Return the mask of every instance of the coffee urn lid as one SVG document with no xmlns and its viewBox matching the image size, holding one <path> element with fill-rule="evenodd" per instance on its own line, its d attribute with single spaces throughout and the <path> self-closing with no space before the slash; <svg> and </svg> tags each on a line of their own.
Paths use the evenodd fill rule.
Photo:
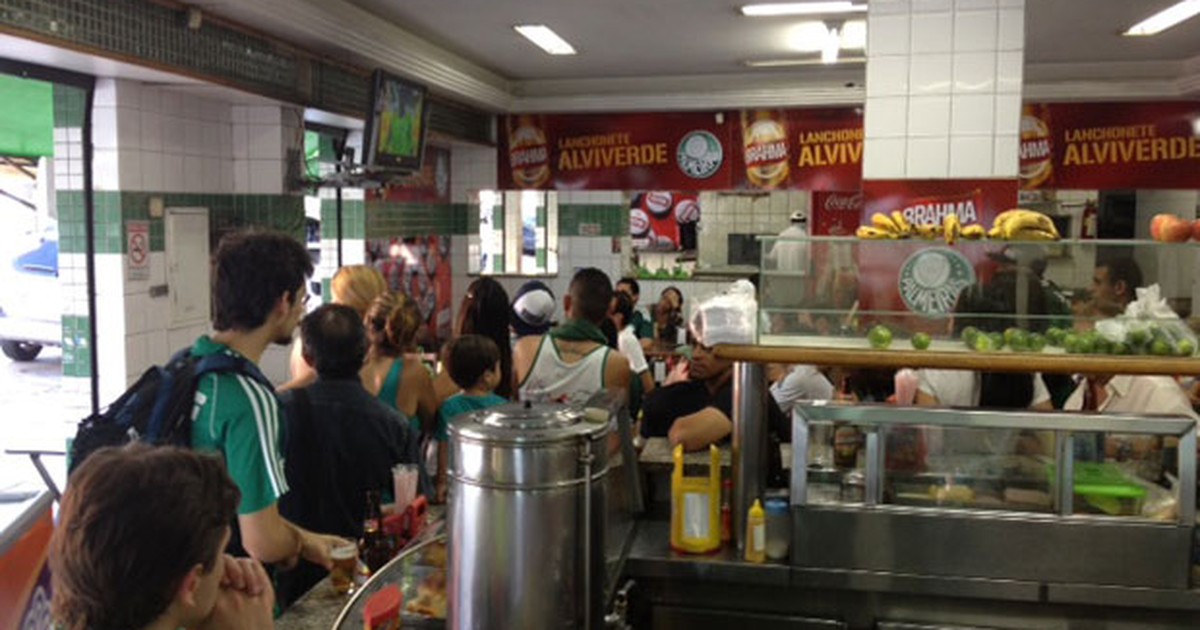
<svg viewBox="0 0 1200 630">
<path fill-rule="evenodd" d="M 450 423 L 450 434 L 464 439 L 497 442 L 531 443 L 576 440 L 582 438 L 597 439 L 608 431 L 609 417 L 607 410 L 574 405 L 523 402 L 506 404 L 459 416 Z"/>
</svg>

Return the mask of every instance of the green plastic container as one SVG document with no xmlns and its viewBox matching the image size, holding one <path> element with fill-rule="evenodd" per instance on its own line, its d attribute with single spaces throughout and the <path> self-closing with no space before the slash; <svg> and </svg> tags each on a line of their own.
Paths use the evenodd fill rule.
<svg viewBox="0 0 1200 630">
<path fill-rule="evenodd" d="M 1113 463 L 1085 462 L 1074 462 L 1074 492 L 1076 497 L 1102 513 L 1115 516 L 1128 516 L 1140 514 L 1142 504 L 1147 492 L 1144 487 L 1131 479 Z M 1056 466 L 1052 464 L 1046 467 L 1048 478 L 1052 487 L 1057 478 Z"/>
</svg>

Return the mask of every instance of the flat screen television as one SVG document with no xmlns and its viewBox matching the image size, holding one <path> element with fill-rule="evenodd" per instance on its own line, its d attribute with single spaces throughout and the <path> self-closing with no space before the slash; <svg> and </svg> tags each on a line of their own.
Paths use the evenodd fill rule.
<svg viewBox="0 0 1200 630">
<path fill-rule="evenodd" d="M 380 70 L 376 70 L 373 79 L 373 90 L 371 107 L 367 120 L 366 134 L 367 142 L 365 154 L 367 166 L 380 170 L 413 171 L 419 170 L 422 164 L 428 117 L 427 90 L 425 86 L 405 80 Z"/>
</svg>

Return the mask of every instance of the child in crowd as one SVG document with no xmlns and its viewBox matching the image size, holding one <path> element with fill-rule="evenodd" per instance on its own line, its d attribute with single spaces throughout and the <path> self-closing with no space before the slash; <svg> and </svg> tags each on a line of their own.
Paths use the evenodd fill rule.
<svg viewBox="0 0 1200 630">
<path fill-rule="evenodd" d="M 437 489 L 439 502 L 445 500 L 447 470 L 446 465 L 449 421 L 458 415 L 507 403 L 508 400 L 494 393 L 503 380 L 499 348 L 490 338 L 480 335 L 468 334 L 459 337 L 449 344 L 447 353 L 448 371 L 453 381 L 462 391 L 449 397 L 440 407 L 435 437 L 438 443 Z"/>
</svg>

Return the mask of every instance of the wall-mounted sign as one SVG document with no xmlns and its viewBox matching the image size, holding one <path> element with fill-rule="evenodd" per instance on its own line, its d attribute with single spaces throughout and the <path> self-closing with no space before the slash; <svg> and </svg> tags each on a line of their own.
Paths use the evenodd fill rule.
<svg viewBox="0 0 1200 630">
<path fill-rule="evenodd" d="M 1075 103 L 1025 104 L 1021 120 L 1020 167 L 1023 188 L 1070 189 L 1119 189 L 1123 188 L 1178 189 L 1200 189 L 1200 102 L 1157 102 L 1153 103 Z"/>
<path fill-rule="evenodd" d="M 142 220 L 126 220 L 125 224 L 126 238 L 126 280 L 148 280 L 150 276 L 150 225 L 148 221 Z"/>
<path fill-rule="evenodd" d="M 855 190 L 861 185 L 863 146 L 863 116 L 861 107 L 848 107 L 776 110 L 744 110 L 739 113 L 739 161 L 733 184 L 738 189 L 798 189 L 818 191 Z"/>
</svg>

